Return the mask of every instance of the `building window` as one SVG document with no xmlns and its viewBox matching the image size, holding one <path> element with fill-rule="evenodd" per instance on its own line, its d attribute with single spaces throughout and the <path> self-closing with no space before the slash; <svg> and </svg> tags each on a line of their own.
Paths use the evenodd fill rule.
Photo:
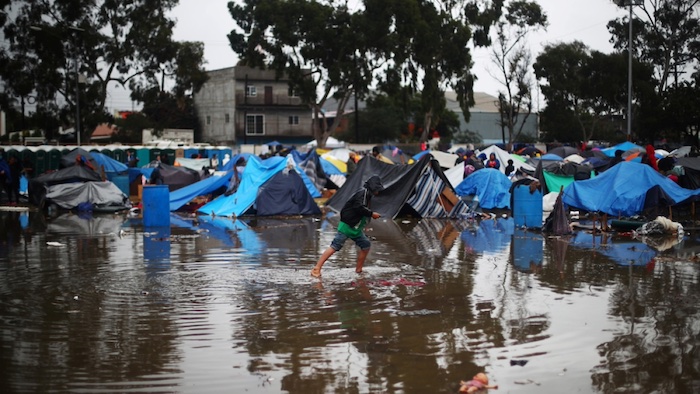
<svg viewBox="0 0 700 394">
<path fill-rule="evenodd" d="M 289 87 L 288 92 L 288 96 L 291 97 L 299 97 L 299 96 L 295 89 L 291 87 Z"/>
<path fill-rule="evenodd" d="M 246 135 L 264 135 L 264 115 L 246 115 Z"/>
<path fill-rule="evenodd" d="M 208 114 L 206 117 L 206 124 L 209 125 L 211 124 L 211 118 Z"/>
<path fill-rule="evenodd" d="M 257 94 L 257 90 L 255 86 L 253 85 L 246 85 L 246 96 L 251 97 L 255 97 Z"/>
<path fill-rule="evenodd" d="M 225 123 L 230 123 L 230 116 L 227 112 L 227 114 L 225 114 Z"/>
<path fill-rule="evenodd" d="M 299 116 L 295 115 L 293 116 L 289 116 L 289 124 L 292 125 L 298 125 L 299 123 Z"/>
</svg>

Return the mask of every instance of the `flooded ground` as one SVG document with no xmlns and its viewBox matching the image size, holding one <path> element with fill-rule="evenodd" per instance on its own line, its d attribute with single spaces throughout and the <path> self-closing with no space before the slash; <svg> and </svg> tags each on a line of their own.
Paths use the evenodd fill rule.
<svg viewBox="0 0 700 394">
<path fill-rule="evenodd" d="M 121 215 L 98 215 L 84 218 L 71 213 L 49 218 L 38 212 L 0 212 L 0 392 L 23 392 L 352 393 L 457 393 L 458 383 L 484 370 L 501 393 L 700 393 L 700 263 L 696 262 L 700 240 L 692 231 L 681 240 L 656 240 L 657 250 L 628 236 L 603 237 L 581 232 L 566 238 L 545 238 L 539 233 L 515 229 L 511 220 L 460 221 L 422 220 L 373 221 L 368 232 L 374 244 L 362 277 L 354 274 L 355 247 L 349 243 L 325 265 L 322 280 L 310 278 L 309 271 L 334 234 L 334 218 L 232 220 L 207 217 L 171 217 L 171 228 L 143 228 L 140 219 Z"/>
</svg>

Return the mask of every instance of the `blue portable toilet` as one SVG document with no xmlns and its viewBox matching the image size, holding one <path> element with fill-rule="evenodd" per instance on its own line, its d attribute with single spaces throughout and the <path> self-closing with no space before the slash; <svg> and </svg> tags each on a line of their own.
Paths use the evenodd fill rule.
<svg viewBox="0 0 700 394">
<path fill-rule="evenodd" d="M 186 148 L 188 149 L 184 149 L 184 158 L 193 158 L 193 156 L 195 157 L 199 154 L 199 150 L 194 148 Z"/>
<path fill-rule="evenodd" d="M 519 227 L 536 228 L 541 228 L 543 220 L 543 197 L 541 191 L 538 189 L 531 193 L 528 185 L 517 185 L 513 191 L 513 201 L 512 214 L 515 222 L 515 226 Z"/>
</svg>

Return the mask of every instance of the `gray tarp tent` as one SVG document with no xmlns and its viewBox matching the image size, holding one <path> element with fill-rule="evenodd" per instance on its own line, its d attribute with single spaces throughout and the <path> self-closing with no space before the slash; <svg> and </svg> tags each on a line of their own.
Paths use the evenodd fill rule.
<svg viewBox="0 0 700 394">
<path fill-rule="evenodd" d="M 82 203 L 88 202 L 97 207 L 105 207 L 128 208 L 128 197 L 111 181 L 101 182 L 67 183 L 54 185 L 47 188 L 46 199 L 65 209 L 71 209 L 75 208 Z"/>
</svg>

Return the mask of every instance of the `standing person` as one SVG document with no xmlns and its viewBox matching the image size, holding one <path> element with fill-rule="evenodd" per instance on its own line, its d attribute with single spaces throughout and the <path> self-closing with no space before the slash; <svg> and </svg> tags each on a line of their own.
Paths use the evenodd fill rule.
<svg viewBox="0 0 700 394">
<path fill-rule="evenodd" d="M 15 207 L 19 201 L 19 197 L 20 179 L 22 170 L 22 166 L 17 157 L 13 155 L 9 157 L 8 164 L 10 171 L 9 175 L 6 179 L 6 192 L 8 196 L 9 204 Z"/>
<path fill-rule="evenodd" d="M 381 214 L 371 211 L 370 207 L 372 196 L 378 195 L 384 188 L 378 175 L 373 175 L 364 183 L 364 187 L 355 193 L 344 205 L 340 214 L 340 221 L 335 237 L 331 243 L 330 247 L 326 249 L 317 262 L 311 273 L 312 277 L 321 277 L 321 270 L 325 262 L 336 252 L 340 250 L 348 239 L 352 239 L 360 249 L 357 256 L 356 273 L 362 273 L 363 265 L 366 258 L 370 251 L 371 243 L 367 236 L 363 233 L 363 229 L 370 219 L 378 219 Z"/>
<path fill-rule="evenodd" d="M 218 157 L 217 154 L 213 154 L 211 159 L 210 160 L 210 169 L 211 167 L 214 171 L 218 171 L 219 163 Z"/>
<path fill-rule="evenodd" d="M 506 176 L 510 176 L 515 170 L 514 163 L 512 159 L 509 159 L 507 163 L 508 163 L 505 169 L 505 174 Z"/>
<path fill-rule="evenodd" d="M 348 176 L 353 172 L 354 172 L 357 166 L 357 154 L 354 152 L 349 152 L 349 157 L 346 163 L 347 170 L 346 171 L 346 175 Z"/>
<path fill-rule="evenodd" d="M 5 157 L 5 153 L 4 149 L 0 148 L 0 194 L 8 189 L 7 185 L 10 180 L 10 168 L 7 162 Z M 8 202 L 9 200 L 9 193 L 8 195 Z"/>
</svg>

